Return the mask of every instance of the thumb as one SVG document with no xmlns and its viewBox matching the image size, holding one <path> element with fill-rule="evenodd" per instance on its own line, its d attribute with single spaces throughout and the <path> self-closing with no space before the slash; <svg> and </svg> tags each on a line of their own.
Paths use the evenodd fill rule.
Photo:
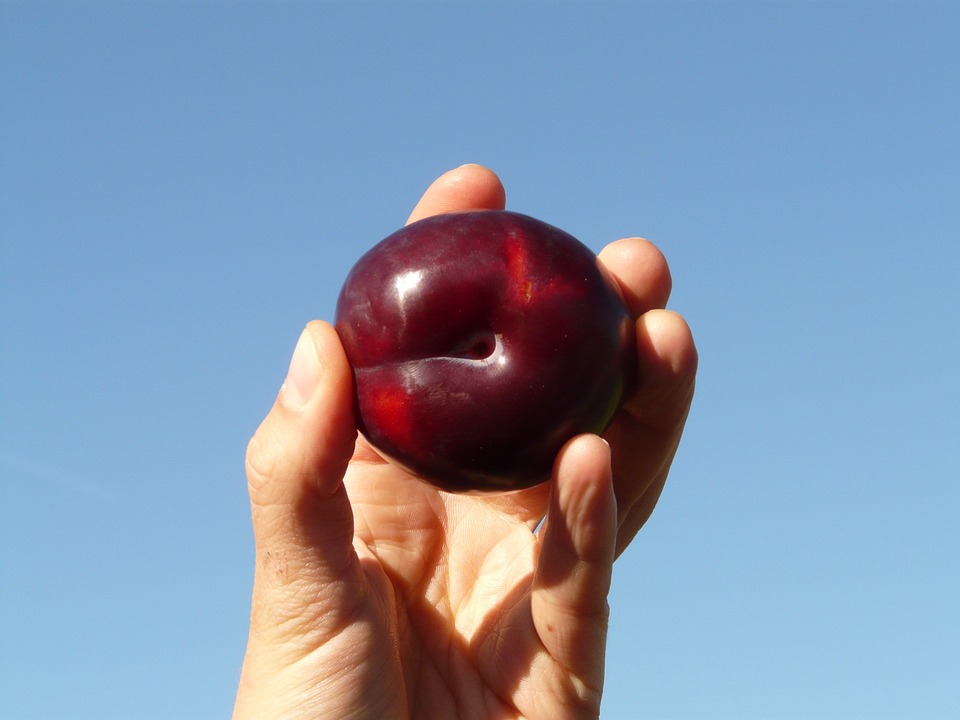
<svg viewBox="0 0 960 720">
<path fill-rule="evenodd" d="M 327 323 L 316 321 L 306 326 L 295 348 L 286 379 L 271 410 L 248 445 L 246 465 L 256 551 L 252 626 L 269 635 L 275 627 L 302 636 L 314 620 L 305 609 L 324 599 L 336 607 L 335 597 L 317 597 L 350 577 L 357 564 L 353 545 L 353 515 L 342 481 L 355 442 L 356 430 L 352 409 L 352 383 L 349 365 L 335 330 Z M 291 617 L 275 617 L 280 608 Z"/>
</svg>

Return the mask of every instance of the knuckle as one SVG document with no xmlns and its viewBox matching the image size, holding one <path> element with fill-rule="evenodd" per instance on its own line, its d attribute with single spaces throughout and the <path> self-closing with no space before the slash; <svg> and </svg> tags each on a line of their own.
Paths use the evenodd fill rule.
<svg viewBox="0 0 960 720">
<path fill-rule="evenodd" d="M 280 456 L 281 449 L 277 443 L 266 440 L 264 429 L 262 428 L 248 441 L 245 458 L 245 468 L 250 498 L 254 504 L 267 504 L 270 486 L 278 474 L 282 464 Z"/>
</svg>

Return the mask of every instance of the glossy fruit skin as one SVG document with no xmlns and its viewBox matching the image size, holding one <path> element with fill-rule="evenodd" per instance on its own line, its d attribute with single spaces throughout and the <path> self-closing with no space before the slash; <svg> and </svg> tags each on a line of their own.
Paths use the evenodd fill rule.
<svg viewBox="0 0 960 720">
<path fill-rule="evenodd" d="M 359 430 L 382 455 L 442 489 L 457 492 L 507 491 L 529 487 L 548 479 L 558 450 L 575 434 L 603 431 L 635 382 L 636 362 L 633 323 L 614 281 L 600 266 L 593 252 L 566 232 L 531 217 L 509 211 L 477 211 L 434 216 L 409 225 L 384 239 L 359 260 L 347 277 L 337 303 L 335 325 L 354 373 L 355 409 Z"/>
</svg>

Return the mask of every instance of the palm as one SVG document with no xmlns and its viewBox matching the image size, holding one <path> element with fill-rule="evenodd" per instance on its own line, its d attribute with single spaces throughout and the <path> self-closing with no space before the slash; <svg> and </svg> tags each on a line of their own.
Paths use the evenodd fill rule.
<svg viewBox="0 0 960 720">
<path fill-rule="evenodd" d="M 603 667 L 597 665 L 585 677 L 576 676 L 541 642 L 531 610 L 530 594 L 539 551 L 539 540 L 534 531 L 547 509 L 549 490 L 547 485 L 511 495 L 468 497 L 444 494 L 369 454 L 361 443 L 345 479 L 354 512 L 358 556 L 365 564 L 368 583 L 390 587 L 389 613 L 383 613 L 381 632 L 396 633 L 400 652 L 391 659 L 401 665 L 393 677 L 402 679 L 410 717 L 516 717 L 559 717 L 561 708 L 586 704 L 595 713 Z"/>
</svg>

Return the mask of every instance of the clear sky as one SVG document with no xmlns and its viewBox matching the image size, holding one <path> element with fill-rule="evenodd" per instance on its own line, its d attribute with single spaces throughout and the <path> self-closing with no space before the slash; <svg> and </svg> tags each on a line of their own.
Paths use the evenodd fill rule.
<svg viewBox="0 0 960 720">
<path fill-rule="evenodd" d="M 402 224 L 421 191 L 441 172 L 467 161 L 488 164 L 506 184 L 509 207 L 563 227 L 596 250 L 619 236 L 646 235 L 664 249 L 674 274 L 672 307 L 688 317 L 701 353 L 698 393 L 675 468 L 658 510 L 615 569 L 605 719 L 960 718 L 960 230 L 960 3 L 283 3 L 2 2 L 0 9 L 0 718 L 4 720 L 188 720 L 229 716 L 245 643 L 253 550 L 243 470 L 245 443 L 272 402 L 301 328 L 310 318 L 330 318 L 342 279 L 359 254 Z"/>
</svg>

